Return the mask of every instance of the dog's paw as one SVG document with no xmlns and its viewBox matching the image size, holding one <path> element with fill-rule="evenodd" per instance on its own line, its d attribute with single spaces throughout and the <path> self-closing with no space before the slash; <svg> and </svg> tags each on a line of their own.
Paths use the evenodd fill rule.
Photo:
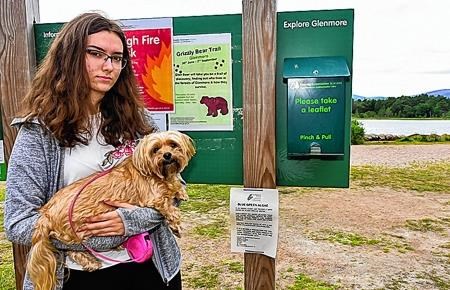
<svg viewBox="0 0 450 290">
<path fill-rule="evenodd" d="M 187 201 L 188 200 L 188 196 L 186 190 L 182 189 L 184 190 L 181 190 L 177 192 L 175 197 L 179 200 Z"/>
<path fill-rule="evenodd" d="M 180 225 L 170 225 L 170 228 L 172 232 L 176 237 L 181 238 L 181 231 L 182 229 Z"/>
<path fill-rule="evenodd" d="M 172 229 L 173 234 L 178 238 L 181 238 L 181 233 L 179 229 Z"/>
</svg>

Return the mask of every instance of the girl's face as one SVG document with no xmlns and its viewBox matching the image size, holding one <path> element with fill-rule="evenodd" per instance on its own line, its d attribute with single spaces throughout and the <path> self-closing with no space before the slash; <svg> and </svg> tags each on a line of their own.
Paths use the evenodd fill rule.
<svg viewBox="0 0 450 290">
<path fill-rule="evenodd" d="M 86 66 L 90 83 L 91 99 L 94 105 L 97 105 L 107 91 L 111 89 L 117 80 L 122 69 L 123 63 L 122 59 L 123 55 L 123 46 L 120 38 L 116 33 L 107 31 L 101 31 L 88 36 L 86 50 Z"/>
</svg>

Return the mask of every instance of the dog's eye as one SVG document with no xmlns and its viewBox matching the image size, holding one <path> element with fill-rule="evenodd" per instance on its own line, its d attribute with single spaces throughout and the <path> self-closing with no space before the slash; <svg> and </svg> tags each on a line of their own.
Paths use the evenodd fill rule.
<svg viewBox="0 0 450 290">
<path fill-rule="evenodd" d="M 178 147 L 178 144 L 173 142 L 170 144 L 170 147 L 174 148 Z"/>
<path fill-rule="evenodd" d="M 153 153 L 157 153 L 160 148 L 159 147 L 155 147 L 152 151 Z"/>
</svg>

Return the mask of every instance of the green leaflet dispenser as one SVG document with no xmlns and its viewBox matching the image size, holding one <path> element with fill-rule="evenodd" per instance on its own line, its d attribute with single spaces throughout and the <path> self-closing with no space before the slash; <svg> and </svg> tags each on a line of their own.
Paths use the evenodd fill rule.
<svg viewBox="0 0 450 290">
<path fill-rule="evenodd" d="M 308 159 L 312 158 L 327 159 L 338 159 L 344 155 L 345 137 L 345 83 L 351 74 L 344 57 L 312 57 L 290 58 L 284 59 L 283 78 L 287 80 L 287 159 Z"/>
</svg>

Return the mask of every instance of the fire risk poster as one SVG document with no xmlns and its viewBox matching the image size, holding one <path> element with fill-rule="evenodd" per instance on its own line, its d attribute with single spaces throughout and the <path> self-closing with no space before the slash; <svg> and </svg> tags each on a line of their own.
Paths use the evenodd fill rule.
<svg viewBox="0 0 450 290">
<path fill-rule="evenodd" d="M 153 19 L 145 19 L 121 20 L 127 39 L 127 45 L 130 53 L 131 61 L 137 80 L 138 86 L 146 107 L 152 112 L 157 113 L 171 113 L 175 111 L 174 104 L 173 69 L 172 46 L 172 39 L 173 31 L 172 18 L 157 18 Z"/>
</svg>

